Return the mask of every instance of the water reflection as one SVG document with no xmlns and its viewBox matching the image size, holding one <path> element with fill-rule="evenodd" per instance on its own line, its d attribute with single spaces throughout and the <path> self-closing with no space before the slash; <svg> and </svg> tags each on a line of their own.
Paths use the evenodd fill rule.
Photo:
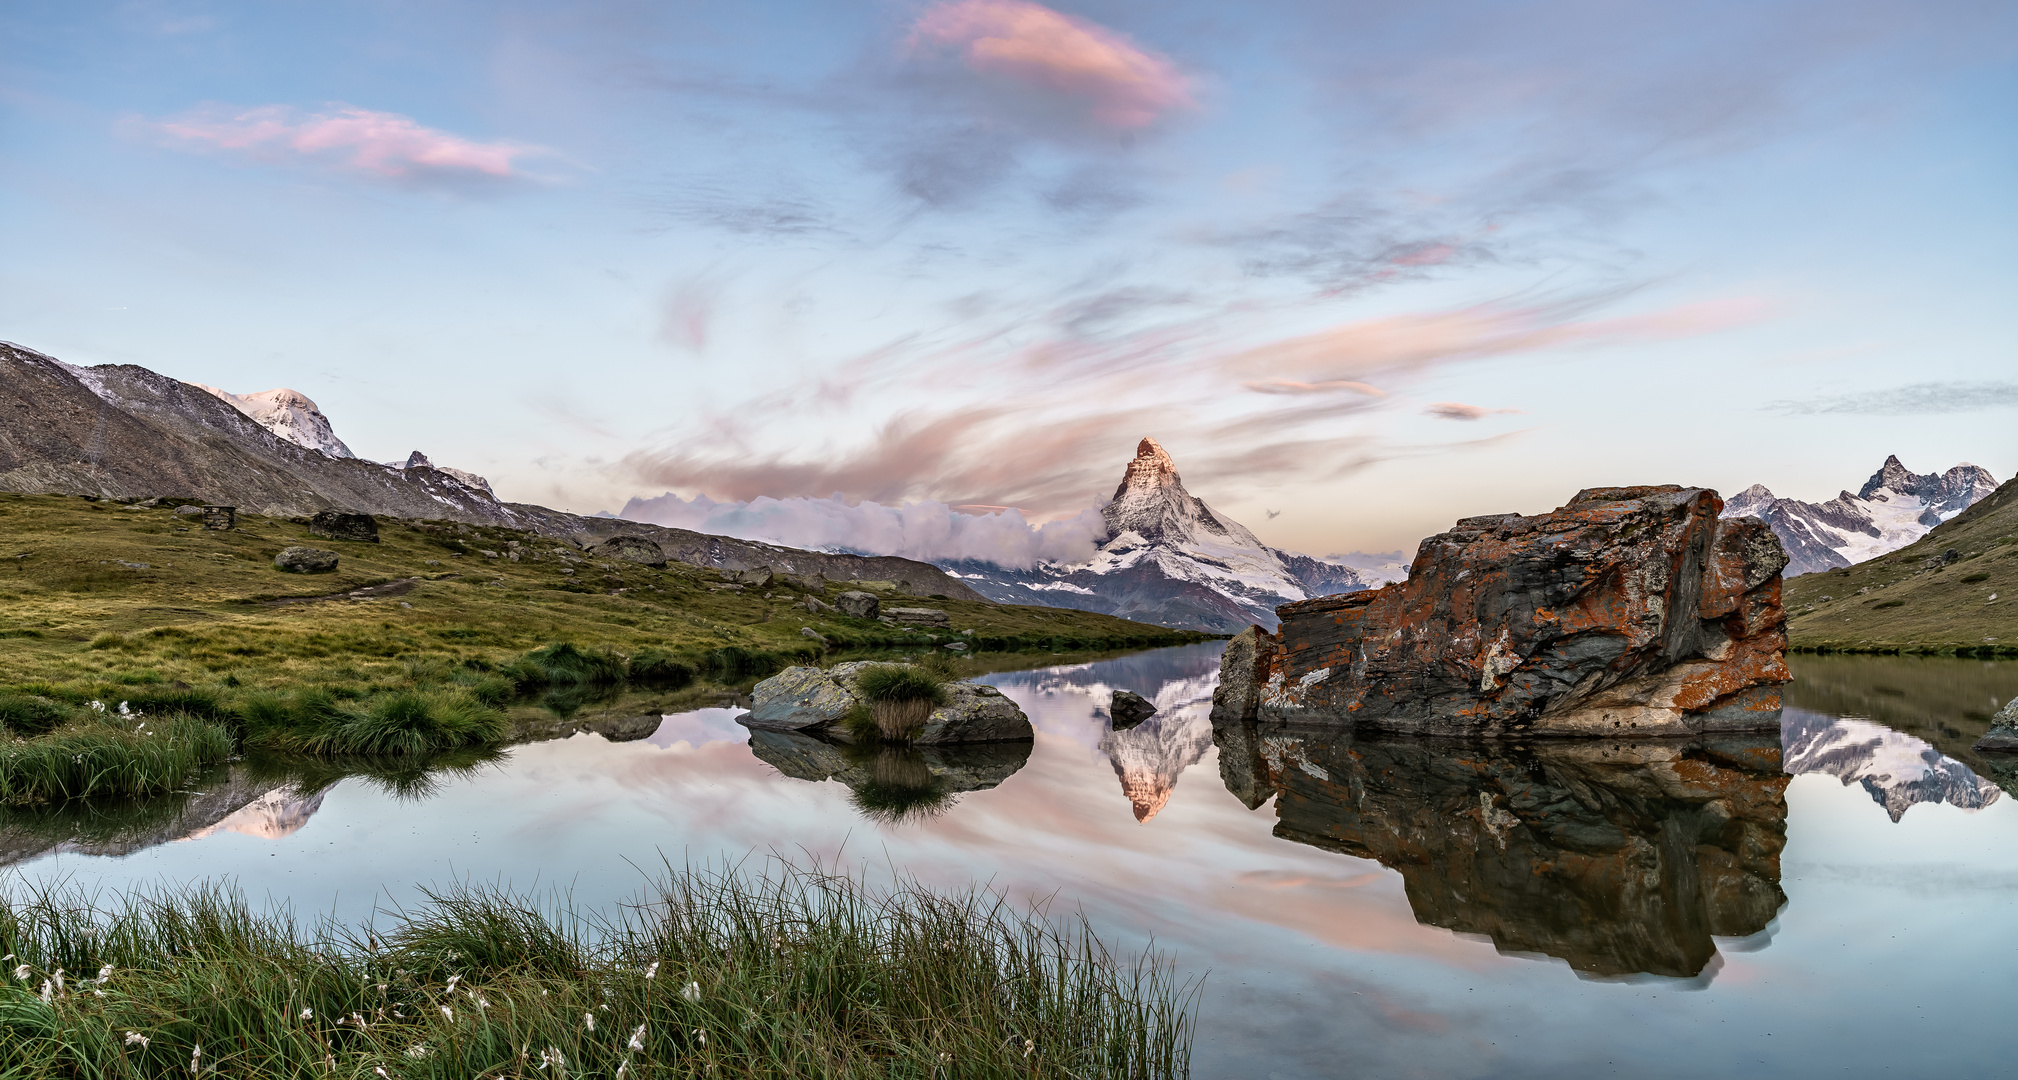
<svg viewBox="0 0 2018 1080">
<path fill-rule="evenodd" d="M 1412 911 L 1420 922 L 1489 938 L 1501 952 L 1544 954 L 1563 959 L 1579 972 L 1605 977 L 1645 974 L 1687 978 L 1703 974 L 1717 953 L 1713 937 L 1749 937 L 1765 929 L 1784 903 L 1779 861 L 1786 837 L 1786 784 L 1778 742 L 1764 737 L 1630 742 L 1567 740 L 1519 744 L 1363 736 L 1238 725 L 1219 731 L 1222 771 L 1232 792 L 1251 807 L 1275 794 L 1278 837 L 1376 861 L 1400 872 Z"/>
<path fill-rule="evenodd" d="M 1885 809 L 1895 824 L 1911 806 L 1924 802 L 1946 803 L 1972 811 L 1991 805 L 2002 794 L 1997 783 L 1974 772 L 1963 763 L 1945 755 L 1928 742 L 1869 720 L 1833 717 L 1788 707 L 1781 718 L 1785 770 L 1791 775 L 1819 773 L 1837 777 L 1844 785 L 1859 784 Z"/>
<path fill-rule="evenodd" d="M 753 754 L 786 776 L 809 781 L 836 780 L 851 790 L 855 807 L 872 819 L 893 823 L 933 816 L 951 807 L 959 794 L 993 788 L 1027 764 L 1033 747 L 1027 742 L 978 743 L 923 747 L 864 747 L 836 745 L 801 733 L 752 729 L 748 735 Z"/>
<path fill-rule="evenodd" d="M 1796 680 L 1784 692 L 1789 715 L 1799 709 L 1812 716 L 1866 723 L 1906 735 L 1930 749 L 1945 766 L 1927 758 L 1929 766 L 1952 772 L 1956 767 L 1994 783 L 2005 792 L 2018 796 L 2018 755 L 1978 753 L 1972 745 L 1988 731 L 1992 714 L 2018 694 L 2018 662 L 1901 656 L 1795 655 L 1786 658 Z M 1872 795 L 1892 811 L 1897 798 L 1881 797 L 1885 782 Z M 1789 748 L 1803 734 L 1788 728 Z M 1959 795 L 1960 785 L 1948 788 Z M 1990 805 L 1987 797 L 1976 805 Z"/>
</svg>

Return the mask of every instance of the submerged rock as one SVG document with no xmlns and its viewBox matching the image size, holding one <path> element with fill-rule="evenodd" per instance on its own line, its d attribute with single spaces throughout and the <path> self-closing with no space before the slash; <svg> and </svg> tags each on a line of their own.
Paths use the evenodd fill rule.
<svg viewBox="0 0 2018 1080">
<path fill-rule="evenodd" d="M 860 702 L 855 682 L 866 669 L 882 665 L 874 661 L 852 661 L 825 670 L 807 666 L 792 667 L 758 683 L 751 692 L 751 711 L 735 719 L 754 730 L 807 732 L 845 743 L 852 739 L 837 723 Z M 933 710 L 914 743 L 921 745 L 1031 740 L 1035 734 L 1023 710 L 994 687 L 975 683 L 959 682 L 945 684 L 949 702 Z"/>
<path fill-rule="evenodd" d="M 284 549 L 275 556 L 274 565 L 283 572 L 302 573 L 322 573 L 335 571 L 340 563 L 338 553 L 329 550 L 302 546 L 291 546 Z"/>
<path fill-rule="evenodd" d="M 1156 713 L 1156 706 L 1133 691 L 1118 689 L 1113 692 L 1109 710 L 1113 728 L 1124 729 L 1135 726 Z"/>
<path fill-rule="evenodd" d="M 2012 698 L 1992 719 L 1992 728 L 1973 745 L 1972 749 L 1979 751 L 2005 751 L 2018 753 L 2018 698 Z"/>
<path fill-rule="evenodd" d="M 1342 722 L 1367 728 L 1433 734 L 1638 736 L 1777 729 L 1787 671 L 1779 573 L 1788 560 L 1776 536 L 1757 518 L 1718 519 L 1723 503 L 1712 490 L 1671 486 L 1587 489 L 1552 514 L 1475 516 L 1423 541 L 1406 581 L 1382 589 L 1283 605 L 1276 653 L 1266 661 L 1258 632 L 1252 661 L 1241 649 L 1229 648 L 1227 720 L 1245 717 L 1235 710 L 1250 663 L 1267 674 L 1254 713 L 1264 720 Z"/>
</svg>

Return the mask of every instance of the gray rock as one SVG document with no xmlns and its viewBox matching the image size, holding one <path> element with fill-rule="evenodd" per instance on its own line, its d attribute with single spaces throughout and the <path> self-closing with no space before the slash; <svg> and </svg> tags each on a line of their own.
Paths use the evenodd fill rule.
<svg viewBox="0 0 2018 1080">
<path fill-rule="evenodd" d="M 1030 753 L 1030 744 L 1013 742 L 915 748 L 881 747 L 871 750 L 846 748 L 803 733 L 754 730 L 749 744 L 755 756 L 789 777 L 816 782 L 833 779 L 856 791 L 876 782 L 888 783 L 887 777 L 908 765 L 929 777 L 931 786 L 945 795 L 993 788 L 1025 765 Z"/>
<path fill-rule="evenodd" d="M 942 628 L 950 628 L 950 619 L 947 613 L 942 609 L 893 607 L 882 609 L 882 614 L 894 620 L 901 625 L 915 625 Z"/>
<path fill-rule="evenodd" d="M 2012 698 L 1992 719 L 1993 727 L 1971 747 L 1977 751 L 2018 752 L 2018 698 Z"/>
<path fill-rule="evenodd" d="M 313 535 L 328 539 L 377 543 L 380 538 L 375 519 L 369 514 L 343 510 L 330 509 L 317 512 L 308 520 L 307 529 Z"/>
<path fill-rule="evenodd" d="M 829 645 L 829 641 L 821 634 L 809 627 L 802 627 L 800 632 L 802 637 L 809 639 L 817 643 L 824 648 Z"/>
<path fill-rule="evenodd" d="M 880 601 L 874 594 L 857 590 L 840 593 L 835 599 L 834 604 L 841 612 L 854 617 L 868 619 L 878 618 L 880 613 Z"/>
<path fill-rule="evenodd" d="M 642 715 L 628 716 L 600 717 L 582 724 L 581 729 L 601 735 L 608 741 L 613 743 L 635 741 L 649 737 L 660 727 L 664 719 L 663 714 L 651 713 Z"/>
<path fill-rule="evenodd" d="M 1028 719 L 1018 706 L 994 687 L 982 683 L 948 683 L 949 703 L 934 710 L 914 743 L 921 746 L 973 743 L 1025 741 L 1034 739 L 1034 731 Z"/>
<path fill-rule="evenodd" d="M 1230 639 L 1223 654 L 1219 682 L 1214 692 L 1211 721 L 1214 725 L 1255 719 L 1261 696 L 1278 647 L 1277 637 L 1253 625 Z"/>
<path fill-rule="evenodd" d="M 864 670 L 881 665 L 874 661 L 852 661 L 823 671 L 813 667 L 793 667 L 758 683 L 751 693 L 751 710 L 736 721 L 755 730 L 816 732 L 830 739 L 849 741 L 847 734 L 834 725 L 860 701 L 854 685 Z M 920 746 L 1026 740 L 1034 738 L 1032 726 L 1019 707 L 994 687 L 972 683 L 950 683 L 945 686 L 950 701 L 932 712 L 914 743 Z"/>
<path fill-rule="evenodd" d="M 322 573 L 336 571 L 340 559 L 336 552 L 303 546 L 291 546 L 281 551 L 274 559 L 274 565 L 282 571 L 297 573 Z"/>
<path fill-rule="evenodd" d="M 798 574 L 788 573 L 779 575 L 779 580 L 783 583 L 799 590 L 812 593 L 824 593 L 827 583 L 824 576 L 816 572 L 808 574 Z"/>
<path fill-rule="evenodd" d="M 644 537 L 625 535 L 608 538 L 587 552 L 594 557 L 619 559 L 629 562 L 647 566 L 662 567 L 668 562 L 668 558 L 658 543 Z"/>
<path fill-rule="evenodd" d="M 738 722 L 753 729 L 783 731 L 818 729 L 830 726 L 858 702 L 855 695 L 834 676 L 816 667 L 794 666 L 758 683 L 751 692 L 751 712 L 737 718 Z"/>
<path fill-rule="evenodd" d="M 831 614 L 837 611 L 835 607 L 822 601 L 815 596 L 807 596 L 801 606 L 810 613 L 819 614 Z"/>
<path fill-rule="evenodd" d="M 1131 690 L 1118 689 L 1113 692 L 1110 707 L 1110 713 L 1113 728 L 1119 730 L 1132 728 L 1157 712 L 1155 705 Z"/>
<path fill-rule="evenodd" d="M 944 649 L 955 651 L 965 651 L 969 648 L 965 642 L 953 642 L 943 646 Z"/>
<path fill-rule="evenodd" d="M 203 507 L 195 505 L 177 506 L 172 512 L 173 516 L 181 518 L 201 518 L 204 514 Z"/>
<path fill-rule="evenodd" d="M 222 505 L 204 505 L 202 519 L 204 527 L 209 530 L 226 531 L 235 529 L 235 507 Z"/>
<path fill-rule="evenodd" d="M 770 587 L 777 576 L 768 566 L 729 572 L 727 576 L 732 580 L 745 585 L 766 588 Z"/>
</svg>

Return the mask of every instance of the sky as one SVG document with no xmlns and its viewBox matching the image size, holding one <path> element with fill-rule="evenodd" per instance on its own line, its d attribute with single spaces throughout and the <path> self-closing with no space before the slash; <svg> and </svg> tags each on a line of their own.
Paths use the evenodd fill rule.
<svg viewBox="0 0 2018 1080">
<path fill-rule="evenodd" d="M 946 538 L 942 553 L 1070 554 L 1143 435 L 1166 446 L 1191 490 L 1277 546 L 1315 553 L 1404 549 L 1468 514 L 1547 511 L 1584 486 L 1673 482 L 1821 500 L 1858 485 L 1891 453 L 1921 473 L 1971 461 L 2009 479 L 2018 452 L 2018 5 L 1967 0 L 1789 0 L 1779 3 L 1245 2 L 534 3 L 15 2 L 1 9 L 0 336 L 74 364 L 130 363 L 242 393 L 286 385 L 314 398 L 359 455 L 389 461 L 413 451 L 488 476 L 501 497 L 593 513 L 668 494 L 695 521 L 793 519 L 780 538 L 917 550 L 905 530 Z"/>
</svg>

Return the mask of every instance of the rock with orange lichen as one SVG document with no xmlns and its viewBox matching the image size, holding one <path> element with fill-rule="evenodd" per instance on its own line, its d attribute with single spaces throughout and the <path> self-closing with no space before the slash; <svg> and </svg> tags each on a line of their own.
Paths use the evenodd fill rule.
<svg viewBox="0 0 2018 1080">
<path fill-rule="evenodd" d="M 1771 530 L 1755 518 L 1718 519 L 1723 504 L 1713 490 L 1670 486 L 1587 489 L 1551 514 L 1476 516 L 1422 542 L 1407 580 L 1382 589 L 1283 605 L 1279 632 L 1266 648 L 1240 650 L 1241 674 L 1261 655 L 1269 665 L 1252 707 L 1262 720 L 1343 722 L 1366 728 L 1446 735 L 1670 735 L 1778 729 L 1781 685 L 1789 681 L 1779 575 L 1788 558 Z"/>
</svg>

